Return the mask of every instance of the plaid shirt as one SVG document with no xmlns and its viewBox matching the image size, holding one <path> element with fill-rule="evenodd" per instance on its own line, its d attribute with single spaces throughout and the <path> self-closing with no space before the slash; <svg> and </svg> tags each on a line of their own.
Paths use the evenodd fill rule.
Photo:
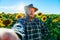
<svg viewBox="0 0 60 40">
<path fill-rule="evenodd" d="M 18 20 L 18 23 L 21 23 L 23 26 L 25 34 L 25 39 L 23 40 L 45 40 L 43 39 L 47 36 L 48 32 L 48 29 L 43 22 L 39 20 L 36 18 L 34 18 L 31 22 L 28 18 L 27 16 L 26 18 L 22 18 Z"/>
</svg>

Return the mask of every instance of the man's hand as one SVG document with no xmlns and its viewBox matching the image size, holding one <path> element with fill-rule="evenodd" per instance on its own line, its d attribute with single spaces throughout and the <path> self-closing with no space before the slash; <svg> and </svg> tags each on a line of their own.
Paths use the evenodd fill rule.
<svg viewBox="0 0 60 40">
<path fill-rule="evenodd" d="M 18 40 L 19 39 L 16 33 L 11 29 L 4 28 L 0 28 L 0 40 Z"/>
</svg>

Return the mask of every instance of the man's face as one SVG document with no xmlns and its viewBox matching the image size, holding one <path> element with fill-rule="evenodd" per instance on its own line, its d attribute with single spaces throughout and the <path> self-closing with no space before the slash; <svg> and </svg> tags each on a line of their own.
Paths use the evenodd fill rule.
<svg viewBox="0 0 60 40">
<path fill-rule="evenodd" d="M 33 18 L 34 17 L 35 9 L 33 8 L 29 8 L 28 11 L 28 16 Z"/>
</svg>

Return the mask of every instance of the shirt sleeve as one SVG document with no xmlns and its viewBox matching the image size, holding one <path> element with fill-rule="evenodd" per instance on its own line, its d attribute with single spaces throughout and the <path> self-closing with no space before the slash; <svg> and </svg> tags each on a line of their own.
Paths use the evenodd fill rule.
<svg viewBox="0 0 60 40">
<path fill-rule="evenodd" d="M 21 23 L 23 26 L 24 20 L 24 18 L 19 18 L 17 21 L 17 23 Z"/>
<path fill-rule="evenodd" d="M 17 23 L 14 24 L 12 28 L 16 33 L 20 34 L 24 34 L 24 29 L 23 20 L 22 19 L 18 19 Z"/>
<path fill-rule="evenodd" d="M 23 23 L 25 21 L 21 18 L 19 19 L 18 19 L 16 23 L 13 25 L 12 30 L 14 30 L 20 39 L 24 38 L 25 34 L 25 32 L 23 31 L 25 31 Z"/>
</svg>

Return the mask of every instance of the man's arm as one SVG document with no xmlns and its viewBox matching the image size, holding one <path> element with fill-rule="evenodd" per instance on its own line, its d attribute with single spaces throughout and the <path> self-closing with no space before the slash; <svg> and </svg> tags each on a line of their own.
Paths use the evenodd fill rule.
<svg viewBox="0 0 60 40">
<path fill-rule="evenodd" d="M 23 20 L 24 22 L 23 18 L 19 18 L 21 19 L 18 19 L 16 23 L 13 25 L 12 29 L 15 29 L 15 31 L 20 31 L 25 30 L 23 28 L 24 24 L 23 26 Z"/>
<path fill-rule="evenodd" d="M 19 19 L 18 20 L 14 25 L 12 28 L 16 33 L 19 37 L 20 38 L 22 39 L 22 36 L 24 36 L 24 28 L 23 21 L 25 21 L 21 18 Z"/>
</svg>

